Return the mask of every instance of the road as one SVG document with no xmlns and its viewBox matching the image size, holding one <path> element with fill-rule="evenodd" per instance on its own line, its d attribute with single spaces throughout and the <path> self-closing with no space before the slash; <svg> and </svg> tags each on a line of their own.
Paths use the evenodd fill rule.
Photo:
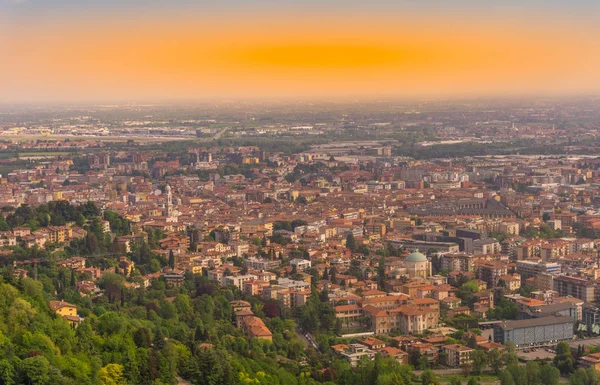
<svg viewBox="0 0 600 385">
<path fill-rule="evenodd" d="M 215 141 L 219 139 L 227 132 L 229 128 L 224 128 L 213 136 L 210 140 Z"/>
<path fill-rule="evenodd" d="M 305 348 L 312 347 L 318 351 L 319 351 L 318 345 L 315 340 L 313 336 L 309 333 L 308 332 L 304 332 L 301 328 L 297 327 L 296 330 L 297 334 L 299 337 L 303 342 L 305 346 Z"/>
</svg>

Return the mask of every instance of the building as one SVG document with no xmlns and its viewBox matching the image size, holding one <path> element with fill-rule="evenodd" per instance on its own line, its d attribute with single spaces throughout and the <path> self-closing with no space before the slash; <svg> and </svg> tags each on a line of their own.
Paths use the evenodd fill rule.
<svg viewBox="0 0 600 385">
<path fill-rule="evenodd" d="M 379 352 L 382 356 L 387 357 L 389 357 L 394 359 L 398 362 L 402 364 L 408 364 L 408 353 L 400 349 L 392 347 L 385 347 L 381 349 L 380 348 Z"/>
<path fill-rule="evenodd" d="M 406 272 L 409 277 L 413 278 L 417 277 L 424 278 L 431 276 L 432 272 L 432 267 L 431 263 L 424 254 L 417 251 L 415 251 L 408 256 L 404 261 L 403 264 L 406 269 Z"/>
<path fill-rule="evenodd" d="M 453 344 L 449 345 L 443 345 L 442 350 L 447 356 L 446 362 L 447 366 L 454 368 L 458 368 L 466 366 L 471 364 L 472 360 L 471 355 L 474 349 L 468 347 L 460 344 Z"/>
<path fill-rule="evenodd" d="M 571 296 L 582 300 L 585 302 L 596 302 L 597 297 L 596 294 L 596 285 L 591 281 L 585 278 L 572 277 L 564 275 L 560 275 L 554 278 L 554 290 L 557 291 L 559 296 Z"/>
<path fill-rule="evenodd" d="M 500 261 L 484 261 L 479 263 L 477 268 L 479 279 L 487 283 L 487 286 L 491 288 L 497 287 L 502 276 L 505 276 L 507 273 L 507 265 Z"/>
<path fill-rule="evenodd" d="M 600 307 L 594 304 L 587 303 L 583 305 L 582 312 L 582 317 L 581 324 L 585 326 L 586 330 L 595 334 L 600 334 Z"/>
<path fill-rule="evenodd" d="M 400 306 L 395 308 L 389 309 L 378 308 L 371 305 L 366 305 L 362 309 L 365 316 L 369 318 L 372 331 L 376 334 L 386 334 L 394 330 L 398 330 L 405 334 L 422 334 L 428 329 L 437 327 L 439 323 L 439 309 L 426 307 L 410 306 Z"/>
<path fill-rule="evenodd" d="M 242 292 L 244 288 L 244 284 L 249 281 L 253 281 L 258 279 L 259 278 L 255 275 L 251 274 L 247 274 L 245 275 L 231 276 L 227 276 L 223 277 L 223 286 L 233 286 L 237 287 Z"/>
<path fill-rule="evenodd" d="M 274 269 L 278 268 L 281 264 L 281 260 L 260 259 L 253 257 L 244 260 L 244 265 L 252 269 L 260 271 L 265 271 Z"/>
<path fill-rule="evenodd" d="M 594 353 L 578 358 L 577 363 L 577 367 L 587 368 L 591 367 L 595 369 L 596 370 L 600 370 L 600 353 Z"/>
<path fill-rule="evenodd" d="M 391 239 L 389 243 L 390 243 L 391 247 L 398 248 L 404 247 L 406 249 L 412 252 L 415 252 L 421 250 L 425 250 L 434 249 L 442 253 L 459 253 L 459 245 L 453 242 L 438 242 L 422 241 L 410 239 Z"/>
<path fill-rule="evenodd" d="M 501 245 L 496 239 L 492 238 L 488 238 L 484 239 L 480 239 L 474 240 L 472 245 L 474 254 L 479 255 L 493 254 L 497 254 L 501 252 Z"/>
<path fill-rule="evenodd" d="M 307 270 L 311 268 L 311 262 L 312 261 L 303 259 L 296 258 L 289 261 L 290 266 L 295 267 L 297 272 L 301 272 Z"/>
<path fill-rule="evenodd" d="M 516 270 L 521 276 L 523 281 L 531 277 L 535 277 L 539 274 L 543 273 L 554 274 L 560 274 L 561 270 L 561 266 L 557 263 L 539 262 L 532 261 L 528 260 L 520 260 L 516 262 Z"/>
<path fill-rule="evenodd" d="M 17 244 L 17 236 L 12 233 L 13 232 L 7 231 L 1 231 L 0 234 L 0 247 L 11 246 L 16 246 Z"/>
<path fill-rule="evenodd" d="M 521 285 L 521 275 L 517 273 L 512 273 L 514 274 L 508 274 L 500 277 L 501 282 L 503 282 L 505 288 L 512 292 L 520 289 Z"/>
<path fill-rule="evenodd" d="M 62 301 L 50 301 L 49 304 L 50 308 L 65 319 L 74 328 L 78 326 L 84 318 L 79 317 L 77 313 L 77 308 L 75 305 Z"/>
<path fill-rule="evenodd" d="M 494 341 L 503 344 L 510 342 L 514 343 L 516 347 L 521 349 L 525 347 L 555 345 L 561 341 L 573 339 L 575 318 L 565 316 L 549 316 L 540 318 L 512 321 L 504 321 L 494 325 Z"/>
<path fill-rule="evenodd" d="M 342 358 L 349 362 L 352 367 L 357 367 L 361 358 L 366 357 L 370 360 L 374 358 L 376 353 L 365 346 L 361 344 L 355 344 L 346 345 L 342 344 L 338 345 L 333 345 L 331 348 Z"/>
<path fill-rule="evenodd" d="M 180 287 L 184 285 L 185 279 L 185 275 L 183 271 L 174 270 L 170 270 L 163 273 L 163 277 L 165 281 L 165 284 L 169 287 Z"/>
<path fill-rule="evenodd" d="M 511 236 L 518 235 L 520 231 L 520 227 L 519 223 L 515 222 L 502 222 L 499 227 L 499 231 L 507 234 Z"/>
<path fill-rule="evenodd" d="M 464 272 L 473 271 L 474 267 L 474 256 L 470 254 L 462 253 L 448 253 L 441 256 L 441 269 L 448 271 L 453 271 Z"/>
<path fill-rule="evenodd" d="M 262 320 L 258 317 L 254 316 L 251 310 L 246 308 L 243 308 L 238 310 L 235 314 L 236 318 L 236 323 L 238 328 L 243 329 L 248 339 L 257 338 L 272 341 L 272 333 L 266 326 Z"/>
</svg>

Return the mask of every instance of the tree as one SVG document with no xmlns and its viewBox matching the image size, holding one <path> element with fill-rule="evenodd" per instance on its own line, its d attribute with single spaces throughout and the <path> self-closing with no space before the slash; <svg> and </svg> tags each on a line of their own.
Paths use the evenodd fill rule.
<svg viewBox="0 0 600 385">
<path fill-rule="evenodd" d="M 556 355 L 553 361 L 555 367 L 559 369 L 562 374 L 567 374 L 572 372 L 575 364 L 575 360 L 571 353 L 570 346 L 565 342 L 560 342 L 557 346 Z"/>
<path fill-rule="evenodd" d="M 507 300 L 503 298 L 501 299 L 494 309 L 490 309 L 488 313 L 488 318 L 491 320 L 512 320 L 517 319 L 519 312 L 518 306 L 513 302 Z"/>
<path fill-rule="evenodd" d="M 336 278 L 337 270 L 335 266 L 330 269 L 330 278 L 329 278 L 332 283 L 336 283 Z"/>
<path fill-rule="evenodd" d="M 169 256 L 168 263 L 170 268 L 173 269 L 175 268 L 175 259 L 174 255 L 173 250 L 169 250 Z"/>
<path fill-rule="evenodd" d="M 557 368 L 550 365 L 543 365 L 539 373 L 539 380 L 540 384 L 547 385 L 558 385 L 560 381 L 560 372 Z"/>
<path fill-rule="evenodd" d="M 586 369 L 582 368 L 578 369 L 570 375 L 569 380 L 570 385 L 600 385 L 600 373 L 591 367 Z"/>
<path fill-rule="evenodd" d="M 414 367 L 418 367 L 420 363 L 420 360 L 422 356 L 421 352 L 417 349 L 411 349 L 409 350 L 408 359 L 408 363 Z"/>
<path fill-rule="evenodd" d="M 72 287 L 72 288 L 76 286 L 76 275 L 75 270 L 71 270 L 70 287 Z"/>
<path fill-rule="evenodd" d="M 353 251 L 356 250 L 357 246 L 355 238 L 353 234 L 354 233 L 349 233 L 346 239 L 346 247 L 351 250 Z"/>
<path fill-rule="evenodd" d="M 438 383 L 435 378 L 435 374 L 432 370 L 428 369 L 422 373 L 420 377 L 421 383 L 423 385 L 434 385 L 438 384 Z"/>
<path fill-rule="evenodd" d="M 516 385 L 509 370 L 503 370 L 498 375 L 500 382 L 501 385 Z"/>
<path fill-rule="evenodd" d="M 98 376 L 100 381 L 100 385 L 121 385 L 125 384 L 123 374 L 123 366 L 119 364 L 108 364 L 100 369 Z"/>
<path fill-rule="evenodd" d="M 32 385 L 44 385 L 48 383 L 50 376 L 50 364 L 47 359 L 43 356 L 37 356 L 27 358 L 22 361 L 21 367 L 27 384 Z"/>
<path fill-rule="evenodd" d="M 461 381 L 460 377 L 456 376 L 454 376 L 449 380 L 448 385 L 462 385 L 462 381 Z"/>
<path fill-rule="evenodd" d="M 498 374 L 501 369 L 503 366 L 502 356 L 501 352 L 497 349 L 492 349 L 488 354 L 489 365 L 494 372 L 494 373 Z"/>
<path fill-rule="evenodd" d="M 528 385 L 528 379 L 527 372 L 526 368 L 516 363 L 509 365 L 503 372 L 502 370 L 501 374 L 508 371 L 509 375 L 501 376 L 501 383 L 503 377 L 510 382 L 515 385 Z M 502 385 L 508 385 L 503 383 L 502 383 Z"/>
<path fill-rule="evenodd" d="M 535 385 L 539 383 L 540 375 L 540 367 L 539 363 L 534 361 L 531 361 L 526 364 L 526 366 L 527 384 L 531 385 Z"/>
<path fill-rule="evenodd" d="M 297 198 L 295 202 L 299 204 L 307 204 L 308 202 L 307 198 L 303 196 L 301 196 Z"/>
<path fill-rule="evenodd" d="M 475 280 L 471 280 L 462 284 L 457 294 L 457 296 L 466 302 L 470 298 L 472 294 L 477 293 L 479 290 L 479 286 Z"/>
<path fill-rule="evenodd" d="M 505 344 L 505 348 L 503 353 L 502 354 L 502 360 L 505 366 L 507 366 L 518 363 L 518 357 L 516 353 L 516 349 L 514 343 L 510 342 L 509 342 Z"/>
<path fill-rule="evenodd" d="M 470 378 L 467 383 L 467 385 L 478 385 L 480 384 L 478 379 L 475 377 L 470 377 Z"/>
<path fill-rule="evenodd" d="M 10 361 L 6 359 L 2 359 L 0 362 L 0 383 L 7 385 L 11 385 L 15 384 L 15 369 L 13 365 Z"/>
<path fill-rule="evenodd" d="M 476 374 L 480 374 L 483 369 L 488 365 L 488 357 L 486 353 L 482 350 L 480 349 L 475 349 L 475 350 L 471 352 L 471 356 L 473 368 L 473 372 Z"/>
</svg>

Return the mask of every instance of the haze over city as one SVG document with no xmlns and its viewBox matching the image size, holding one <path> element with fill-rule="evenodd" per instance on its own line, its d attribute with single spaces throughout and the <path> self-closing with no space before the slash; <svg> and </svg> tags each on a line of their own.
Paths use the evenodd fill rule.
<svg viewBox="0 0 600 385">
<path fill-rule="evenodd" d="M 422 2 L 402 1 L 251 2 L 229 0 L 215 3 L 204 1 L 71 1 L 3 0 L 0 4 L 0 48 L 5 54 L 0 64 L 0 100 L 4 102 L 53 101 L 209 100 L 216 98 L 254 99 L 303 99 L 411 97 L 460 97 L 469 96 L 591 94 L 600 91 L 600 47 L 597 3 L 593 1 L 505 1 L 500 3 L 483 1 Z"/>
</svg>

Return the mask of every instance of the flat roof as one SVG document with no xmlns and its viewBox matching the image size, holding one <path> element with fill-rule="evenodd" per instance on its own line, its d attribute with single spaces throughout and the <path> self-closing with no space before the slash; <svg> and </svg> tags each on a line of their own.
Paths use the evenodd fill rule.
<svg viewBox="0 0 600 385">
<path fill-rule="evenodd" d="M 542 326 L 557 324 L 568 323 L 572 323 L 575 321 L 574 318 L 567 316 L 556 316 L 554 317 L 546 317 L 536 318 L 524 320 L 511 320 L 498 324 L 498 325 L 505 330 L 509 330 L 529 327 Z"/>
</svg>

